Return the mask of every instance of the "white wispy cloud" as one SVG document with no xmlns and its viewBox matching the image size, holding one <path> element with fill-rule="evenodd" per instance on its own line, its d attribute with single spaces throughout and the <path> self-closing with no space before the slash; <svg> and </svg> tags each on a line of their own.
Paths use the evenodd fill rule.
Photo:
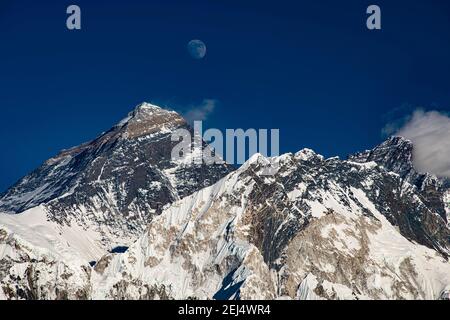
<svg viewBox="0 0 450 320">
<path fill-rule="evenodd" d="M 416 110 L 412 115 L 404 118 L 401 126 L 397 127 L 398 123 L 390 124 L 384 128 L 384 132 L 390 131 L 395 133 L 395 135 L 404 137 L 412 141 L 414 148 L 414 164 L 416 169 L 422 172 L 429 172 L 442 177 L 450 177 L 450 118 L 448 114 L 436 111 L 430 111 Z"/>
<path fill-rule="evenodd" d="M 192 106 L 186 111 L 182 113 L 184 117 L 188 122 L 188 123 L 192 123 L 195 121 L 203 121 L 207 119 L 210 114 L 214 111 L 217 105 L 217 100 L 211 99 L 204 99 L 201 104 Z"/>
</svg>

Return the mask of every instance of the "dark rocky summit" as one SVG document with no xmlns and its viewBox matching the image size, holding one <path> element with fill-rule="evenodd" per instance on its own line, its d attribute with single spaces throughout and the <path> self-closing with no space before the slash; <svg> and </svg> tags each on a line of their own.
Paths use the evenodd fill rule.
<svg viewBox="0 0 450 320">
<path fill-rule="evenodd" d="M 62 224 L 68 224 L 75 221 L 82 226 L 94 224 L 104 230 L 106 226 L 105 241 L 108 242 L 109 233 L 116 238 L 140 235 L 153 216 L 160 214 L 164 206 L 216 182 L 234 169 L 227 164 L 207 165 L 198 165 L 191 163 L 178 163 L 171 161 L 172 148 L 177 142 L 171 141 L 171 134 L 174 130 L 183 129 L 191 130 L 185 120 L 178 114 L 144 102 L 118 124 L 92 141 L 62 152 L 22 179 L 0 196 L 0 212 L 19 213 L 42 204 L 48 212 L 49 218 Z"/>
</svg>

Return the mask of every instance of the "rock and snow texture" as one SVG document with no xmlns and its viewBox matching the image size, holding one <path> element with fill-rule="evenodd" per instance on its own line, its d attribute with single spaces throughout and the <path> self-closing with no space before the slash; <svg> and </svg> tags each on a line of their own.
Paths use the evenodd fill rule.
<svg viewBox="0 0 450 320">
<path fill-rule="evenodd" d="M 431 174 L 417 172 L 413 165 L 413 145 L 411 141 L 401 137 L 392 137 L 372 150 L 370 150 L 350 156 L 348 160 L 363 163 L 373 161 L 384 167 L 388 171 L 396 173 L 402 178 L 405 183 L 407 182 L 417 188 L 426 204 L 441 216 L 446 219 L 446 207 L 442 200 L 442 194 L 450 189 L 450 179 L 446 178 L 439 178 Z"/>
<path fill-rule="evenodd" d="M 46 228 L 45 222 L 41 221 L 38 212 L 36 217 L 30 217 L 34 226 L 28 227 L 21 225 L 9 225 L 4 221 L 0 222 L 0 299 L 88 299 L 90 295 L 90 280 L 91 268 L 80 255 L 75 247 L 72 251 L 64 242 L 62 237 Z M 21 236 L 16 233 L 23 229 L 28 231 Z M 29 212 L 31 216 L 35 212 Z M 81 238 L 81 242 L 87 241 Z"/>
<path fill-rule="evenodd" d="M 176 113 L 144 102 L 117 125 L 91 142 L 62 152 L 57 156 L 47 161 L 39 168 L 21 180 L 0 197 L 0 212 L 19 213 L 38 206 L 45 212 L 49 220 L 55 223 L 55 227 L 63 225 L 87 231 L 86 237 L 91 237 L 94 231 L 96 245 L 106 250 L 118 245 L 128 245 L 137 239 L 153 216 L 160 214 L 164 206 L 214 183 L 231 171 L 228 165 L 195 165 L 189 162 L 179 163 L 171 161 L 171 151 L 176 142 L 171 141 L 171 133 L 178 129 L 190 129 L 183 118 Z"/>
<path fill-rule="evenodd" d="M 262 176 L 263 169 L 271 163 L 266 158 L 256 155 L 238 170 L 214 185 L 176 202 L 150 223 L 147 231 L 124 255 L 106 256 L 93 275 L 93 297 L 112 299 L 180 298 L 257 299 L 291 298 L 296 299 L 439 299 L 450 283 L 450 265 L 447 259 L 449 251 L 449 231 L 443 218 L 426 207 L 416 187 L 403 181 L 399 176 L 374 163 L 356 163 L 335 158 L 326 160 L 308 149 L 294 155 L 288 154 L 272 160 L 279 163 L 279 173 L 272 177 Z M 431 232 L 435 233 L 435 238 L 429 239 Z"/>
<path fill-rule="evenodd" d="M 186 124 L 177 114 L 149 105 L 142 105 L 115 127 L 93 142 L 62 153 L 22 180 L 1 197 L 0 210 L 21 214 L 0 214 L 0 299 L 287 299 L 445 299 L 450 293 L 450 230 L 448 226 L 449 202 L 449 182 L 427 174 L 416 173 L 412 165 L 412 144 L 399 137 L 392 138 L 373 150 L 355 155 L 344 161 L 337 158 L 326 159 L 308 149 L 270 159 L 256 154 L 239 169 L 233 172 L 226 166 L 196 166 L 170 162 L 170 131 Z M 127 243 L 137 239 L 125 253 L 104 253 L 106 244 Z M 263 174 L 275 163 L 278 171 L 272 177 Z M 96 260 L 93 268 L 86 262 Z M 125 232 L 134 235 L 126 240 Z"/>
</svg>

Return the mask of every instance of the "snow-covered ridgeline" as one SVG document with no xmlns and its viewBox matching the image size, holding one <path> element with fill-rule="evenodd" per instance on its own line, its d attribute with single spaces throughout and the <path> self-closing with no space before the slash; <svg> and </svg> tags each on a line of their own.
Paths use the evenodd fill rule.
<svg viewBox="0 0 450 320">
<path fill-rule="evenodd" d="M 293 190 L 285 190 L 290 195 L 289 200 L 303 217 L 308 217 L 312 221 L 288 242 L 276 264 L 271 266 L 264 258 L 264 254 L 254 241 L 254 230 L 259 208 L 276 202 L 274 198 L 266 198 L 260 203 L 255 202 L 255 193 L 259 189 L 278 184 L 284 189 L 288 186 L 282 183 L 280 177 L 289 178 L 296 170 L 293 166 L 303 169 L 316 161 L 340 163 L 338 159 L 325 159 L 304 151 L 295 155 L 289 154 L 276 159 L 282 166 L 277 176 L 270 178 L 258 176 L 269 162 L 260 155 L 254 156 L 236 172 L 231 174 L 216 184 L 180 201 L 176 202 L 150 223 L 147 233 L 123 255 L 110 257 L 95 276 L 94 296 L 98 298 L 137 298 L 158 296 L 178 298 L 194 297 L 201 298 L 224 297 L 269 298 L 398 299 L 436 299 L 450 282 L 450 264 L 434 250 L 407 240 L 386 218 L 367 197 L 365 188 L 371 188 L 376 177 L 367 178 L 362 188 L 348 187 L 330 180 L 326 189 L 314 190 L 300 182 Z M 354 163 L 350 171 L 361 173 L 379 169 L 372 163 L 365 165 Z M 287 214 L 277 230 L 292 222 L 295 215 Z M 315 180 L 314 174 L 320 174 L 320 170 L 315 169 L 306 174 L 306 179 Z"/>
<path fill-rule="evenodd" d="M 336 157 L 327 159 L 309 149 L 268 159 L 257 153 L 235 172 L 227 166 L 196 166 L 187 161 L 171 161 L 170 155 L 173 145 L 169 134 L 176 128 L 185 128 L 186 123 L 177 113 L 143 103 L 117 125 L 93 141 L 63 152 L 26 177 L 0 197 L 0 210 L 19 213 L 14 215 L 0 213 L 0 299 L 24 298 L 29 299 L 136 299 L 199 298 L 232 299 L 435 299 L 448 293 L 450 274 L 447 257 L 450 252 L 448 219 L 450 194 L 444 190 L 446 184 L 433 175 L 417 173 L 412 164 L 412 143 L 396 136 L 374 149 L 350 157 L 346 162 Z M 107 253 L 113 246 L 131 245 L 126 253 Z M 94 268 L 87 264 L 96 261 Z"/>
<path fill-rule="evenodd" d="M 92 141 L 62 152 L 25 177 L 0 196 L 0 212 L 16 213 L 25 217 L 17 217 L 19 224 L 30 216 L 27 210 L 34 209 L 47 215 L 47 219 L 64 229 L 63 236 L 68 243 L 72 243 L 70 232 L 79 235 L 80 239 L 92 239 L 93 245 L 81 245 L 82 255 L 97 261 L 100 246 L 103 254 L 119 245 L 128 246 L 140 236 L 153 216 L 160 214 L 164 206 L 214 183 L 233 170 L 228 165 L 206 166 L 197 166 L 190 163 L 180 163 L 171 161 L 171 152 L 174 144 L 171 140 L 171 132 L 179 128 L 188 129 L 187 123 L 179 114 L 144 102 L 138 106 L 116 125 Z M 3 219 L 17 219 L 11 216 Z"/>
</svg>

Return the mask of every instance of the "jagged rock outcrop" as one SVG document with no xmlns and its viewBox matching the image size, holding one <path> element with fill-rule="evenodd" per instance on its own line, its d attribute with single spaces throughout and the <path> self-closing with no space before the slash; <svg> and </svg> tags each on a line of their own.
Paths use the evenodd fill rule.
<svg viewBox="0 0 450 320">
<path fill-rule="evenodd" d="M 432 174 L 418 172 L 414 167 L 413 159 L 414 153 L 414 147 L 411 141 L 401 137 L 395 136 L 390 138 L 372 150 L 368 150 L 364 152 L 358 153 L 349 157 L 350 161 L 363 163 L 373 161 L 384 167 L 387 170 L 399 174 L 403 181 L 417 187 L 424 202 L 436 212 L 448 221 L 447 217 L 445 204 L 442 200 L 442 194 L 450 189 L 450 180 L 447 178 L 439 178 Z"/>
</svg>

